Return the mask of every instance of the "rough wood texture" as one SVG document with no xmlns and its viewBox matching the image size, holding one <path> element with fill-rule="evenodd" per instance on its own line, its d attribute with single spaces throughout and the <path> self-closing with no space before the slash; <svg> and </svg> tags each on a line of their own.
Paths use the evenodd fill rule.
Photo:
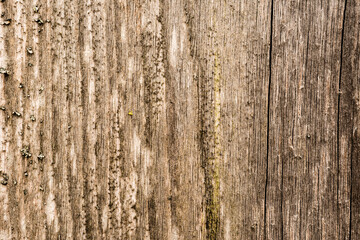
<svg viewBox="0 0 360 240">
<path fill-rule="evenodd" d="M 360 2 L 356 0 L 288 0 L 263 0 L 255 1 L 221 0 L 200 1 L 188 0 L 59 0 L 6 0 L 0 2 L 0 116 L 0 239 L 273 239 L 360 239 Z"/>
</svg>

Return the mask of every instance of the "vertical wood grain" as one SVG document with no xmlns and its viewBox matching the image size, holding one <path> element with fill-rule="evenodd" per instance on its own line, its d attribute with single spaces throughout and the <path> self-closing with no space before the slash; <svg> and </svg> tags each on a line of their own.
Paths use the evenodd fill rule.
<svg viewBox="0 0 360 240">
<path fill-rule="evenodd" d="M 204 1 L 182 0 L 94 0 L 6 0 L 0 2 L 0 105 L 0 239 L 357 239 L 359 235 L 359 95 L 359 4 L 356 0 L 302 1 L 261 0 L 257 1 L 216 0 Z"/>
</svg>

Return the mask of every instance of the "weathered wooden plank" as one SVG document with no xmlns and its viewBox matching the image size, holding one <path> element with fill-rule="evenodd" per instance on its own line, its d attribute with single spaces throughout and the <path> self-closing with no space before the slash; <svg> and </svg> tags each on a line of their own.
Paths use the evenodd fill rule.
<svg viewBox="0 0 360 240">
<path fill-rule="evenodd" d="M 359 5 L 356 0 L 330 1 L 238 1 L 232 0 L 210 1 L 177 0 L 95 1 L 47 0 L 31 1 L 4 0 L 0 2 L 1 23 L 0 30 L 0 68 L 0 108 L 0 145 L 0 239 L 357 239 L 359 234 L 359 109 Z"/>
<path fill-rule="evenodd" d="M 266 234 L 268 239 L 342 239 L 347 238 L 348 233 L 341 230 L 348 226 L 349 212 L 347 208 L 339 206 L 340 202 L 350 201 L 346 189 L 341 189 L 338 150 L 338 102 L 343 20 L 344 15 L 345 1 L 274 1 L 272 51 L 272 66 L 270 100 L 270 115 L 267 202 L 266 223 Z"/>
<path fill-rule="evenodd" d="M 264 215 L 266 171 L 268 95 L 269 77 L 269 60 L 271 21 L 271 1 L 231 1 L 224 5 L 216 7 L 218 13 L 216 27 L 217 46 L 220 61 L 221 81 L 220 93 L 221 97 L 221 158 L 220 173 L 221 205 L 221 238 L 228 239 L 264 239 Z"/>
</svg>

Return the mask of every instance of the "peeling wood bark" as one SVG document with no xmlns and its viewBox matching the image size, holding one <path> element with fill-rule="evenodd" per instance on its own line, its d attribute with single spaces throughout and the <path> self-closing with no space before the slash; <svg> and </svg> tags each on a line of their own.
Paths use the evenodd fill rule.
<svg viewBox="0 0 360 240">
<path fill-rule="evenodd" d="M 126 0 L 111 1 L 97 0 L 26 1 L 6 0 L 0 2 L 0 71 L 0 239 L 359 239 L 360 205 L 359 69 L 360 5 L 357 0 L 301 1 L 262 0 L 258 1 Z"/>
</svg>

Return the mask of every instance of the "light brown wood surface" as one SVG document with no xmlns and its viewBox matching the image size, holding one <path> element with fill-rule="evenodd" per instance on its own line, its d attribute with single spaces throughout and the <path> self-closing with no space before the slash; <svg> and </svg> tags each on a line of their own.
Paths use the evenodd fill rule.
<svg viewBox="0 0 360 240">
<path fill-rule="evenodd" d="M 0 168 L 0 239 L 175 239 L 335 239 L 360 239 L 360 2 L 356 0 L 259 0 L 255 1 L 223 0 L 3 0 L 0 4 Z"/>
</svg>

